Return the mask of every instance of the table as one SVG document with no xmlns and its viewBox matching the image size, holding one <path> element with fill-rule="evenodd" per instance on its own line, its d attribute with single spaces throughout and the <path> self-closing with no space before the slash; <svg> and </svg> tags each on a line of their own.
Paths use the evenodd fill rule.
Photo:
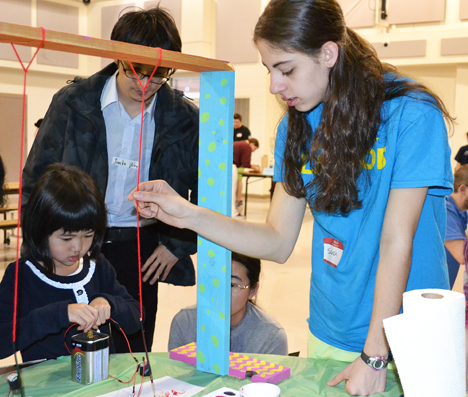
<svg viewBox="0 0 468 397">
<path fill-rule="evenodd" d="M 6 195 L 11 195 L 20 193 L 19 192 L 19 182 L 6 182 L 4 186 L 4 190 Z"/>
<path fill-rule="evenodd" d="M 270 362 L 291 367 L 291 377 L 277 384 L 281 389 L 281 397 L 317 397 L 321 396 L 332 397 L 349 397 L 344 388 L 344 382 L 336 387 L 332 388 L 327 386 L 326 382 L 345 367 L 346 363 L 330 360 L 317 360 L 299 357 L 250 354 L 249 356 L 263 359 Z M 75 397 L 84 396 L 89 397 L 98 396 L 116 390 L 127 387 L 116 380 L 111 378 L 93 385 L 85 386 L 71 381 L 71 371 L 70 356 L 42 363 L 22 370 L 22 379 L 25 386 L 25 395 L 33 397 L 46 397 L 60 396 Z M 194 366 L 169 359 L 169 353 L 150 353 L 150 357 L 153 374 L 155 379 L 165 376 L 170 376 L 198 386 L 207 387 L 196 396 L 203 396 L 222 387 L 228 387 L 237 390 L 250 381 L 226 376 L 219 376 L 197 371 Z M 128 353 L 111 355 L 109 370 L 110 374 L 123 380 L 129 380 L 135 369 L 136 364 Z M 389 373 L 386 392 L 373 396 L 384 397 L 401 397 L 403 393 L 397 380 L 396 373 Z M 1 375 L 0 380 L 0 396 L 7 396 L 9 389 L 5 375 Z M 140 361 L 144 353 L 137 353 L 137 357 Z M 142 380 L 138 376 L 137 383 Z"/>
<path fill-rule="evenodd" d="M 260 178 L 256 181 L 253 182 L 255 182 L 259 181 L 261 179 L 269 178 L 271 179 L 271 183 L 273 186 L 273 175 L 266 175 L 259 173 L 249 173 L 245 172 L 240 175 L 247 178 L 246 179 L 245 197 L 244 200 L 244 216 L 248 215 L 247 214 L 247 207 L 248 191 L 249 179 L 252 178 Z"/>
</svg>

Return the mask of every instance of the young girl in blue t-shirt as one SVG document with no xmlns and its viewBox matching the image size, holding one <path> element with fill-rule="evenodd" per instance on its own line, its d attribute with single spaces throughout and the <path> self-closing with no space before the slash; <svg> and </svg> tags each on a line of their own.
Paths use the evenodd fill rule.
<svg viewBox="0 0 468 397">
<path fill-rule="evenodd" d="M 103 328 L 103 332 L 110 333 L 107 327 L 103 327 L 111 316 L 128 334 L 139 330 L 139 305 L 117 281 L 114 269 L 100 252 L 107 221 L 105 204 L 94 182 L 86 173 L 75 167 L 58 164 L 50 165 L 34 187 L 23 216 L 22 229 L 24 246 L 28 254 L 19 261 L 18 282 L 16 347 L 12 342 L 15 272 L 16 263 L 10 263 L 0 284 L 0 358 L 8 357 L 16 350 L 21 350 L 23 361 L 46 358 L 50 359 L 69 354 L 65 344 L 70 345 L 70 337 L 80 331 Z M 65 338 L 66 331 L 74 323 L 78 324 L 69 330 Z"/>
<path fill-rule="evenodd" d="M 400 313 L 403 291 L 424 288 L 449 288 L 443 242 L 446 225 L 444 196 L 451 193 L 453 179 L 450 163 L 450 151 L 444 119 L 452 121 L 439 98 L 423 85 L 399 75 L 393 66 L 381 63 L 371 45 L 346 26 L 342 11 L 336 0 L 270 0 L 256 25 L 254 39 L 270 77 L 270 92 L 282 98 L 289 111 L 279 125 L 275 149 L 275 192 L 265 224 L 241 222 L 193 205 L 182 199 L 162 181 L 144 183 L 129 198 L 139 200 L 140 214 L 178 227 L 192 229 L 207 239 L 234 251 L 254 257 L 285 263 L 294 248 L 308 203 L 314 217 L 308 355 L 345 361 L 350 364 L 327 383 L 332 387 L 344 381 L 347 392 L 353 395 L 371 395 L 385 391 L 389 351 L 382 320 Z"/>
</svg>

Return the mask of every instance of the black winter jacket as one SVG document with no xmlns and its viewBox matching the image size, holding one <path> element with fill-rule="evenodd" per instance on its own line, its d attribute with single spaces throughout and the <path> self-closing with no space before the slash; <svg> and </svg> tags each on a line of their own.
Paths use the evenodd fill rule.
<svg viewBox="0 0 468 397">
<path fill-rule="evenodd" d="M 105 124 L 100 102 L 101 94 L 107 79 L 115 73 L 117 66 L 113 63 L 87 79 L 75 78 L 72 84 L 61 89 L 54 96 L 28 157 L 23 173 L 22 208 L 26 205 L 35 183 L 49 164 L 60 162 L 79 167 L 89 174 L 96 183 L 101 193 L 105 197 L 108 174 L 108 159 Z M 149 180 L 163 179 L 183 197 L 188 198 L 190 190 L 190 201 L 197 204 L 198 188 L 198 150 L 199 132 L 198 109 L 186 99 L 180 91 L 174 90 L 166 84 L 159 89 L 154 116 L 155 124 L 155 132 L 149 176 Z M 165 281 L 178 285 L 194 285 L 195 279 L 193 264 L 189 255 L 196 253 L 196 234 L 187 230 L 181 230 L 161 223 L 160 232 L 160 240 L 179 260 Z"/>
</svg>

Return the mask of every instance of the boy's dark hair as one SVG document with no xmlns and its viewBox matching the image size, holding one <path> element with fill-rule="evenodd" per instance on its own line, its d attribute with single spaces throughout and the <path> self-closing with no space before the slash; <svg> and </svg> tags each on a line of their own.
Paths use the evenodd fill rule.
<svg viewBox="0 0 468 397">
<path fill-rule="evenodd" d="M 123 14 L 116 23 L 111 34 L 111 40 L 152 47 L 159 47 L 166 50 L 181 52 L 182 48 L 182 42 L 177 27 L 173 18 L 170 13 L 166 10 L 158 6 L 147 10 L 140 9 Z M 173 69 L 169 69 L 168 77 L 176 71 Z"/>
<path fill-rule="evenodd" d="M 255 138 L 250 138 L 248 139 L 249 143 L 250 143 L 254 144 L 258 149 L 259 147 L 259 141 Z"/>
<path fill-rule="evenodd" d="M 0 156 L 0 208 L 3 207 L 4 203 L 5 195 L 4 187 L 5 179 L 5 174 L 6 174 L 3 162 Z"/>
<path fill-rule="evenodd" d="M 259 278 L 261 270 L 261 261 L 258 259 L 250 257 L 234 252 L 232 252 L 232 259 L 230 260 L 237 262 L 241 264 L 246 268 L 247 272 L 247 276 L 249 280 L 249 286 L 254 289 L 259 281 Z"/>
<path fill-rule="evenodd" d="M 234 119 L 238 119 L 238 120 L 242 121 L 242 117 L 239 113 L 235 113 L 233 117 Z"/>
<path fill-rule="evenodd" d="M 96 185 L 90 176 L 77 167 L 57 163 L 49 166 L 33 188 L 30 198 L 26 206 L 22 224 L 23 241 L 29 254 L 36 260 L 42 262 L 47 272 L 54 273 L 55 268 L 50 253 L 48 239 L 56 231 L 62 229 L 66 232 L 76 232 L 86 230 L 94 230 L 95 234 L 90 250 L 90 258 L 96 259 L 99 255 L 107 224 L 107 217 L 105 203 Z"/>
</svg>

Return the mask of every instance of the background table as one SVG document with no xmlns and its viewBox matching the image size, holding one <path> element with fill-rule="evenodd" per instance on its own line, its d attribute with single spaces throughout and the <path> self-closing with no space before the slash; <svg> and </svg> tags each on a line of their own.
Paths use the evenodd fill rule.
<svg viewBox="0 0 468 397">
<path fill-rule="evenodd" d="M 269 178 L 271 179 L 271 183 L 273 186 L 273 175 L 264 175 L 260 173 L 249 173 L 245 172 L 241 174 L 241 175 L 246 178 L 245 196 L 244 199 L 244 216 L 248 215 L 247 214 L 247 205 L 248 193 L 249 179 L 252 178 L 258 178 L 262 179 Z M 272 185 L 270 188 L 270 195 L 271 193 L 271 189 Z"/>
<path fill-rule="evenodd" d="M 248 355 L 291 368 L 291 377 L 277 384 L 281 389 L 281 397 L 343 397 L 348 396 L 344 389 L 344 382 L 336 387 L 332 388 L 327 386 L 326 382 L 345 367 L 346 363 L 330 360 L 318 360 L 296 357 L 252 354 Z M 110 378 L 104 381 L 88 386 L 81 385 L 71 380 L 71 371 L 70 356 L 46 362 L 23 370 L 22 377 L 26 396 L 36 397 L 45 396 L 49 397 L 58 396 L 76 397 L 81 396 L 91 397 L 100 395 L 129 386 Z M 228 387 L 238 390 L 250 380 L 242 380 L 228 376 L 219 376 L 197 371 L 194 366 L 169 359 L 169 353 L 150 353 L 151 365 L 155 379 L 165 376 L 170 376 L 198 386 L 207 387 L 197 396 L 202 396 L 223 387 Z M 129 354 L 111 355 L 109 374 L 125 381 L 130 379 L 135 369 L 136 365 Z M 385 397 L 400 397 L 403 393 L 394 373 L 390 373 L 388 379 L 386 392 L 374 396 Z M 5 375 L 1 375 L 0 380 L 0 396 L 7 396 L 9 389 Z M 143 354 L 137 353 L 137 358 L 141 361 Z M 142 379 L 138 375 L 137 386 Z"/>
</svg>

